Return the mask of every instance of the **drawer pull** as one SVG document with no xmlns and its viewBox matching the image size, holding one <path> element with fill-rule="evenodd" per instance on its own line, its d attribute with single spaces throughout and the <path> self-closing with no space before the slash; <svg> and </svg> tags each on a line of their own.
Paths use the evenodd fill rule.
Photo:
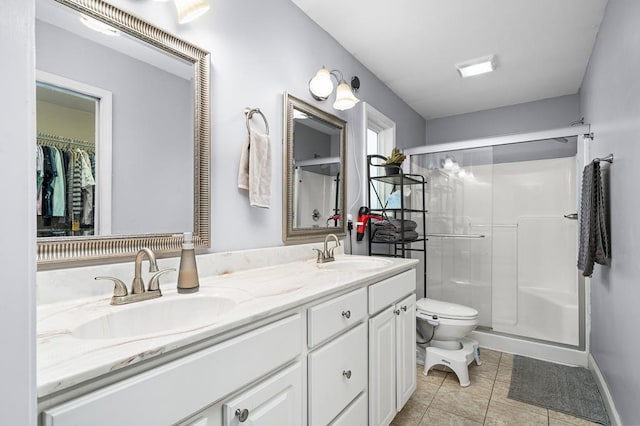
<svg viewBox="0 0 640 426">
<path fill-rule="evenodd" d="M 406 312 L 407 310 L 407 306 L 406 305 L 401 307 L 402 311 Z"/>
<path fill-rule="evenodd" d="M 351 370 L 344 370 L 342 373 L 342 374 L 346 379 L 350 379 L 352 374 Z"/>
<path fill-rule="evenodd" d="M 394 310 L 394 313 L 399 316 L 401 312 L 399 309 L 398 310 Z"/>
<path fill-rule="evenodd" d="M 238 418 L 240 423 L 241 422 L 245 422 L 248 418 L 249 414 L 249 410 L 247 409 L 237 409 L 235 412 L 235 414 Z"/>
<path fill-rule="evenodd" d="M 342 316 L 346 319 L 349 319 L 351 315 L 351 314 L 350 310 L 347 310 L 342 312 Z"/>
</svg>

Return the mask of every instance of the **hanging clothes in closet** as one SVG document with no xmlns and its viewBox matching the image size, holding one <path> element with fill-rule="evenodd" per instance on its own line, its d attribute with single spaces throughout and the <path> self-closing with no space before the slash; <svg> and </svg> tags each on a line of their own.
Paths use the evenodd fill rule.
<svg viewBox="0 0 640 426">
<path fill-rule="evenodd" d="M 94 214 L 93 203 L 95 188 L 95 149 L 93 143 L 49 135 L 40 134 L 37 139 L 36 153 L 38 236 L 85 235 L 93 235 Z"/>
</svg>

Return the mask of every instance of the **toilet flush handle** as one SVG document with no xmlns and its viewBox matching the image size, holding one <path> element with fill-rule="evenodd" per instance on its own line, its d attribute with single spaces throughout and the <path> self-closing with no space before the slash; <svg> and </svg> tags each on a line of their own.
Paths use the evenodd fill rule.
<svg viewBox="0 0 640 426">
<path fill-rule="evenodd" d="M 437 315 L 432 315 L 431 317 L 427 317 L 426 319 L 429 324 L 435 327 L 439 325 L 439 319 Z"/>
</svg>

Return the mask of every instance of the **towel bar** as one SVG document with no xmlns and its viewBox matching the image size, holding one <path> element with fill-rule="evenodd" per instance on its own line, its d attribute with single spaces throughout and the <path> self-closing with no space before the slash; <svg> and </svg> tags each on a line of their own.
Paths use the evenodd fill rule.
<svg viewBox="0 0 640 426">
<path fill-rule="evenodd" d="M 250 132 L 250 121 L 255 113 L 259 114 L 263 119 L 265 126 L 266 130 L 266 134 L 269 135 L 269 125 L 265 115 L 262 112 L 259 108 L 252 108 L 248 107 L 244 109 L 244 112 L 246 116 L 246 124 L 248 132 Z"/>
<path fill-rule="evenodd" d="M 592 161 L 599 162 L 604 161 L 609 163 L 613 163 L 614 156 L 612 155 L 614 154 L 610 154 L 605 157 L 601 158 L 596 158 Z"/>
</svg>

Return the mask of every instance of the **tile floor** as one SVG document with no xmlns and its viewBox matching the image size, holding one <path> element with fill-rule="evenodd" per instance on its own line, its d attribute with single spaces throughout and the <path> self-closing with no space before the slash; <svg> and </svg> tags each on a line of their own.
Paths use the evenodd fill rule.
<svg viewBox="0 0 640 426">
<path fill-rule="evenodd" d="M 422 374 L 422 366 L 417 365 L 417 389 L 403 409 L 394 419 L 391 424 L 397 426 L 456 425 L 466 426 L 479 425 L 517 425 L 580 426 L 597 424 L 551 410 L 513 400 L 507 398 L 513 362 L 513 355 L 481 348 L 482 366 L 477 366 L 473 362 L 469 367 L 471 385 L 466 388 L 461 388 L 455 374 L 432 369 L 426 377 Z"/>
</svg>

